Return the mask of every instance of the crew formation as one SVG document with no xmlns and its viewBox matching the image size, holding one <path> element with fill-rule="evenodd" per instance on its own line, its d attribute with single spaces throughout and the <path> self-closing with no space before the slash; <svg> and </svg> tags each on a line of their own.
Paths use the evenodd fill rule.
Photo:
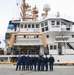
<svg viewBox="0 0 74 75">
<path fill-rule="evenodd" d="M 45 58 L 43 55 L 39 55 L 38 58 L 36 55 L 32 56 L 27 55 L 29 56 L 22 55 L 24 56 L 18 56 L 17 58 L 16 71 L 19 70 L 32 70 L 37 71 L 35 70 L 41 71 L 45 71 L 43 70 L 48 71 L 48 63 L 50 67 L 49 66 L 51 72 L 52 71 L 53 71 L 54 58 L 51 54 L 49 58 L 48 58 L 46 54 Z"/>
</svg>

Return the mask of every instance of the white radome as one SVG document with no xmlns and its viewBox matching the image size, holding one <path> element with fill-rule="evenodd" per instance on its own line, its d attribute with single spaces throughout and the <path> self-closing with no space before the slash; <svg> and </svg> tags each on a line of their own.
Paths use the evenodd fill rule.
<svg viewBox="0 0 74 75">
<path fill-rule="evenodd" d="M 50 11 L 51 9 L 49 5 L 50 4 L 45 4 L 43 7 L 43 11 Z"/>
</svg>

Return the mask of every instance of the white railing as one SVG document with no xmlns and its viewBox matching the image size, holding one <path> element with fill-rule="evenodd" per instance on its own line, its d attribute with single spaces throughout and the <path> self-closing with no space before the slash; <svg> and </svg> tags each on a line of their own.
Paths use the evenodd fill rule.
<svg viewBox="0 0 74 75">
<path fill-rule="evenodd" d="M 16 40 L 40 40 L 41 38 L 42 37 L 37 37 L 39 38 L 35 37 L 31 37 L 27 36 L 24 38 L 24 36 L 22 37 L 16 37 Z"/>
<path fill-rule="evenodd" d="M 25 28 L 27 29 L 22 28 L 21 30 L 20 28 L 20 32 L 34 32 L 32 33 L 40 32 L 40 29 L 38 28 Z"/>
<path fill-rule="evenodd" d="M 58 41 L 68 41 L 69 40 L 69 36 L 55 36 L 55 40 Z"/>
</svg>

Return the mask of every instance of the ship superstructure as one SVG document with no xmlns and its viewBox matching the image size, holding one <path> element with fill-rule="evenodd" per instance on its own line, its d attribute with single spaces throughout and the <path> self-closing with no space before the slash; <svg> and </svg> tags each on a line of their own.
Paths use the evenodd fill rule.
<svg viewBox="0 0 74 75">
<path fill-rule="evenodd" d="M 45 13 L 42 13 L 42 19 L 40 20 L 38 20 L 38 12 L 39 12 L 35 4 L 35 7 L 31 9 L 31 6 L 24 1 L 26 0 L 23 0 L 23 3 L 21 7 L 21 14 L 20 12 L 22 20 L 18 19 L 19 20 L 10 20 L 9 23 L 7 31 L 5 35 L 5 42 L 6 46 L 5 47 L 5 51 L 4 51 L 6 59 L 10 62 L 11 59 L 11 61 L 15 61 L 14 59 L 19 55 L 21 55 L 23 53 L 27 55 L 29 54 L 30 55 L 40 55 L 38 54 L 48 55 L 48 58 L 51 53 L 55 58 L 55 63 L 61 62 L 64 63 L 70 62 L 74 62 L 74 60 L 72 59 L 74 56 L 74 31 L 72 30 L 74 23 L 74 22 L 67 19 L 63 18 L 60 17 L 59 14 L 55 17 L 48 17 L 48 11 L 51 9 L 48 4 L 45 4 L 43 7 L 43 11 L 44 9 Z M 6 61 L 5 59 L 4 61 Z"/>
</svg>

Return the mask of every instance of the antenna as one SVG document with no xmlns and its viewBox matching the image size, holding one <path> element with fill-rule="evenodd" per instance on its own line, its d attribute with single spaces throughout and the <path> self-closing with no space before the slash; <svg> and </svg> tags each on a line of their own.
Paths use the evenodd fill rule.
<svg viewBox="0 0 74 75">
<path fill-rule="evenodd" d="M 43 10 L 45 11 L 45 15 L 47 18 L 48 14 L 48 11 L 52 10 L 51 9 L 49 5 L 50 4 L 46 4 L 43 6 Z"/>
<path fill-rule="evenodd" d="M 58 11 L 56 16 L 59 17 L 60 17 L 60 13 Z"/>
<path fill-rule="evenodd" d="M 47 17 L 48 15 L 48 13 L 51 9 L 49 5 L 50 4 L 45 4 L 43 7 L 43 11 L 44 11 L 46 12 L 42 13 L 42 17 L 43 19 Z"/>
<path fill-rule="evenodd" d="M 25 0 L 23 0 L 23 2 L 21 6 L 21 11 L 20 15 L 21 15 L 23 21 L 32 20 L 36 21 L 38 16 L 37 13 L 38 15 L 38 11 L 36 5 L 32 10 L 31 7 L 27 2 L 26 4 Z"/>
</svg>

